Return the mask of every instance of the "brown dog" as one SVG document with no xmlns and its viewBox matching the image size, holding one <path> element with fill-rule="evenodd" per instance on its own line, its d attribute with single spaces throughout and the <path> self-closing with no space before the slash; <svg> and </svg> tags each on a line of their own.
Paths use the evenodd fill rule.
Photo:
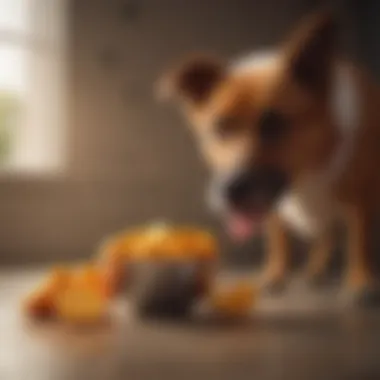
<svg viewBox="0 0 380 380">
<path fill-rule="evenodd" d="M 346 283 L 356 300 L 361 300 L 373 290 L 374 278 L 369 260 L 369 226 L 378 209 L 380 198 L 380 171 L 377 166 L 380 161 L 380 103 L 378 89 L 364 72 L 339 58 L 336 51 L 336 29 L 333 17 L 326 11 L 309 17 L 279 50 L 254 55 L 230 66 L 208 57 L 196 57 L 188 59 L 164 77 L 161 87 L 165 94 L 179 99 L 186 116 L 191 122 L 201 150 L 213 173 L 210 194 L 211 204 L 223 217 L 234 237 L 245 238 L 264 226 L 268 234 L 268 257 L 263 276 L 263 283 L 270 286 L 283 284 L 287 276 L 288 256 L 286 229 L 291 227 L 295 232 L 314 240 L 315 244 L 306 267 L 307 278 L 316 279 L 323 273 L 330 255 L 332 229 L 338 221 L 344 221 L 348 228 L 348 241 Z"/>
</svg>

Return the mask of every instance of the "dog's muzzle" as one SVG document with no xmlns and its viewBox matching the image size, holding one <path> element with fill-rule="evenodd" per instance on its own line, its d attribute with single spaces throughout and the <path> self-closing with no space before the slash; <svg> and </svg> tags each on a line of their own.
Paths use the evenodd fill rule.
<svg viewBox="0 0 380 380">
<path fill-rule="evenodd" d="M 258 167 L 258 168 L 236 172 L 229 175 L 219 176 L 212 181 L 209 190 L 209 203 L 213 211 L 220 212 L 231 210 L 245 213 L 258 212 L 262 213 L 268 211 L 284 191 L 287 186 L 287 178 L 283 171 L 274 167 Z"/>
</svg>

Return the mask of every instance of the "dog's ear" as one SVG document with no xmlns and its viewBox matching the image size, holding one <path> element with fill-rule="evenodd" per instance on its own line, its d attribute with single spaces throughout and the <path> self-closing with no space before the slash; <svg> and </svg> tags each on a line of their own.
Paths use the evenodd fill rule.
<svg viewBox="0 0 380 380">
<path fill-rule="evenodd" d="M 173 69 L 160 80 L 158 87 L 158 94 L 161 98 L 168 99 L 178 98 L 180 100 L 195 106 L 200 105 L 206 101 L 212 92 L 225 76 L 225 70 L 223 65 L 220 61 L 208 56 L 199 56 L 189 58 L 185 60 L 175 68 Z"/>
<path fill-rule="evenodd" d="M 328 10 L 324 10 L 314 14 L 305 20 L 303 24 L 299 27 L 291 37 L 285 46 L 288 68 L 293 79 L 303 86 L 316 93 L 324 93 L 328 88 L 330 77 L 332 73 L 336 44 L 336 20 L 332 11 Z"/>
</svg>

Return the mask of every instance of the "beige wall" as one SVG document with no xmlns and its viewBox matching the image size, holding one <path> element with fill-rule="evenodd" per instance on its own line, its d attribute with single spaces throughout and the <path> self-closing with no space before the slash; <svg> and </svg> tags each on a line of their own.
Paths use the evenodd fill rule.
<svg viewBox="0 0 380 380">
<path fill-rule="evenodd" d="M 71 9 L 70 89 L 69 168 L 66 178 L 54 180 L 37 180 L 27 179 L 3 180 L 0 187 L 0 262 L 7 263 L 30 262 L 89 256 L 102 236 L 125 226 L 162 216 L 181 222 L 211 223 L 212 219 L 203 205 L 203 189 L 205 173 L 182 121 L 172 110 L 157 105 L 152 96 L 152 84 L 167 64 L 183 53 L 196 50 L 210 50 L 227 57 L 276 42 L 311 4 L 309 0 L 234 0 L 193 0 L 146 0 L 137 1 L 141 6 L 136 18 L 121 17 L 119 13 L 121 1 L 101 0 L 75 0 Z M 112 49 L 120 59 L 108 68 L 100 65 L 99 54 L 105 49 Z"/>
</svg>

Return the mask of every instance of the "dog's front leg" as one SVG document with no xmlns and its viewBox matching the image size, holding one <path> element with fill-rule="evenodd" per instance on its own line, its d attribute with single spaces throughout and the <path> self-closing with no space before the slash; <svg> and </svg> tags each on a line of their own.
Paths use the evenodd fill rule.
<svg viewBox="0 0 380 380">
<path fill-rule="evenodd" d="M 282 221 L 277 214 L 274 214 L 269 217 L 266 233 L 266 263 L 261 276 L 261 284 L 264 289 L 270 292 L 276 292 L 283 289 L 286 280 L 289 262 L 289 247 L 287 234 Z"/>
<path fill-rule="evenodd" d="M 325 275 L 328 264 L 329 264 L 335 239 L 334 232 L 335 232 L 333 228 L 329 228 L 318 237 L 312 245 L 306 265 L 304 272 L 305 280 L 311 285 L 315 285 L 320 284 Z"/>
<path fill-rule="evenodd" d="M 371 250 L 371 231 L 373 219 L 372 214 L 366 207 L 360 206 L 351 207 L 347 214 L 347 240 L 348 238 L 347 257 L 346 284 L 353 301 L 360 304 L 377 303 L 379 298 L 379 293 L 374 286 L 374 275 L 370 260 Z"/>
</svg>

